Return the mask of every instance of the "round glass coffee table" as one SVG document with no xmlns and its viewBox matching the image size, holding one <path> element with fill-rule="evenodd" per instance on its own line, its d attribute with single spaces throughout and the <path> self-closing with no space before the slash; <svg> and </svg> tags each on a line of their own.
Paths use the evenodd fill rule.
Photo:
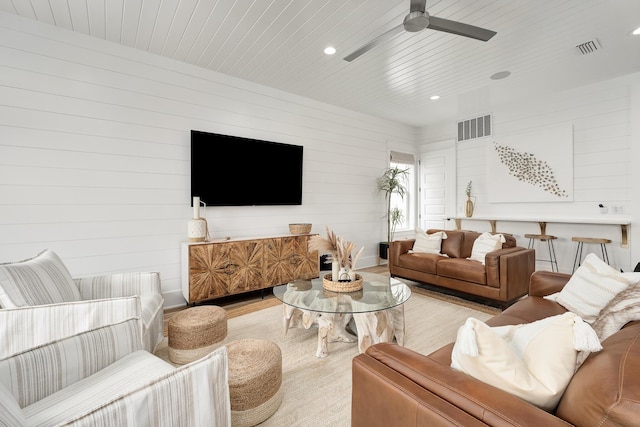
<svg viewBox="0 0 640 427">
<path fill-rule="evenodd" d="M 369 346 L 378 342 L 390 342 L 395 338 L 399 345 L 403 345 L 404 337 L 404 303 L 409 299 L 411 292 L 409 286 L 393 278 L 371 273 L 357 272 L 363 276 L 363 289 L 355 292 L 332 292 L 323 288 L 322 277 L 330 272 L 321 272 L 320 278 L 305 280 L 296 280 L 287 284 L 274 287 L 272 292 L 284 305 L 284 334 L 292 327 L 303 327 L 307 329 L 314 325 L 318 325 L 318 344 L 316 356 L 321 358 L 328 356 L 328 342 L 353 342 L 358 341 L 359 351 L 364 352 Z M 356 337 L 346 330 L 352 319 L 355 324 Z"/>
</svg>

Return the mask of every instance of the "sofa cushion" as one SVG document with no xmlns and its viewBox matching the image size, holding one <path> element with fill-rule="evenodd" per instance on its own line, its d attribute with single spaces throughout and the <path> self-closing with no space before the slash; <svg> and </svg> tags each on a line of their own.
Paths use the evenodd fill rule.
<svg viewBox="0 0 640 427">
<path fill-rule="evenodd" d="M 556 415 L 574 426 L 637 426 L 640 412 L 640 388 L 638 379 L 640 346 L 640 322 L 634 322 L 602 342 L 602 350 L 591 355 L 574 375 L 557 408 Z"/>
<path fill-rule="evenodd" d="M 81 300 L 80 293 L 69 272 L 60 258 L 52 250 L 45 250 L 32 258 L 17 262 L 0 264 L 0 305 L 5 308 L 9 308 L 75 301 Z"/>
<path fill-rule="evenodd" d="M 591 324 L 595 320 L 600 312 L 616 295 L 627 288 L 631 283 L 630 279 L 598 258 L 595 254 L 590 253 L 585 258 L 582 265 L 576 270 L 562 290 L 558 293 L 544 297 L 557 302 L 578 315 Z"/>
<path fill-rule="evenodd" d="M 555 408 L 575 371 L 577 350 L 582 349 L 598 350 L 601 346 L 594 331 L 575 314 L 569 312 L 527 324 L 503 326 L 493 328 L 478 319 L 469 318 L 459 330 L 457 339 L 453 349 L 451 366 L 480 380 L 517 396 L 547 411 Z"/>
<path fill-rule="evenodd" d="M 447 234 L 443 231 L 436 232 L 431 234 L 427 234 L 424 230 L 416 230 L 414 245 L 413 244 L 412 252 L 417 253 L 428 253 L 441 255 L 441 246 L 442 240 L 447 238 Z"/>
<path fill-rule="evenodd" d="M 442 243 L 441 253 L 449 257 L 454 258 L 458 258 L 462 257 L 463 246 L 464 238 L 464 232 L 455 230 L 447 230 L 447 239 L 443 240 Z M 428 230 L 427 233 L 430 233 L 441 230 Z"/>
<path fill-rule="evenodd" d="M 429 274 L 436 274 L 437 263 L 439 259 L 444 259 L 445 257 L 435 254 L 415 253 L 399 255 L 398 263 L 398 267 L 418 271 Z"/>
<path fill-rule="evenodd" d="M 437 276 L 457 279 L 477 284 L 486 285 L 487 281 L 486 270 L 485 266 L 479 263 L 470 262 L 463 258 L 440 258 L 436 265 Z"/>
<path fill-rule="evenodd" d="M 474 242 L 470 258 L 468 259 L 480 262 L 484 265 L 485 263 L 485 258 L 486 254 L 502 248 L 502 244 L 506 241 L 505 237 L 501 234 L 493 234 L 486 232 L 480 235 Z"/>
</svg>

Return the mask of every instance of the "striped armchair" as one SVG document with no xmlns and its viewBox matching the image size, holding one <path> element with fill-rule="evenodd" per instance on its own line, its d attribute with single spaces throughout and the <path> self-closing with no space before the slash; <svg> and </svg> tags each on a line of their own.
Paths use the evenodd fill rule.
<svg viewBox="0 0 640 427">
<path fill-rule="evenodd" d="M 231 416 L 228 380 L 227 350 L 224 346 L 196 361 L 178 368 L 143 350 L 141 336 L 142 325 L 139 317 L 127 319 L 35 346 L 17 345 L 14 352 L 0 358 L 0 425 L 11 426 L 72 425 L 77 426 L 120 425 L 149 426 L 230 426 Z M 0 332 L 3 337 L 19 335 L 18 331 L 11 331 L 16 319 L 23 315 L 28 324 L 43 325 L 53 328 L 64 323 L 60 318 L 51 318 L 49 307 L 42 306 L 29 309 L 0 310 Z"/>
<path fill-rule="evenodd" d="M 52 339 L 58 339 L 133 317 L 139 317 L 142 321 L 141 338 L 144 349 L 153 352 L 158 344 L 163 338 L 163 301 L 159 274 L 154 272 L 134 272 L 73 279 L 62 261 L 52 250 L 45 250 L 33 258 L 13 263 L 0 264 L 0 308 L 5 309 L 25 308 L 20 317 L 27 324 L 14 326 L 24 330 L 24 334 L 14 336 L 13 340 L 5 341 L 9 346 L 0 348 L 0 358 L 7 352 L 11 352 L 14 345 L 37 345 Z M 50 318 L 65 319 L 54 328 L 49 323 L 42 325 L 33 324 L 34 320 L 28 314 L 28 307 L 47 306 Z M 17 344 L 16 339 L 24 342 Z"/>
</svg>

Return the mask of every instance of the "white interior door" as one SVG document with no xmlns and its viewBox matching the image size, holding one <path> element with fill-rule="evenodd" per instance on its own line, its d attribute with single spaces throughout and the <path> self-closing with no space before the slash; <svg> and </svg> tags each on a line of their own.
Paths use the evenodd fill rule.
<svg viewBox="0 0 640 427">
<path fill-rule="evenodd" d="M 455 199 L 456 172 L 455 165 L 455 150 L 451 148 L 432 151 L 421 155 L 420 168 L 420 227 L 425 230 L 432 228 L 445 229 L 453 228 L 453 223 L 447 219 L 456 216 Z"/>
</svg>

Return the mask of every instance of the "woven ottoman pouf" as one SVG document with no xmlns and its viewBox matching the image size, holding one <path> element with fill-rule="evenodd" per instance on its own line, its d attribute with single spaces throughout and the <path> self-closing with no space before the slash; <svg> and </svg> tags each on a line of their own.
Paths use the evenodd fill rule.
<svg viewBox="0 0 640 427">
<path fill-rule="evenodd" d="M 248 339 L 242 339 L 226 344 L 228 352 L 229 392 L 230 391 L 232 427 L 245 427 L 254 426 L 268 419 L 278 408 L 282 400 L 281 390 L 282 376 L 282 357 L 280 348 L 274 343 L 266 340 Z"/>
<path fill-rule="evenodd" d="M 216 306 L 204 305 L 186 309 L 177 313 L 168 322 L 168 354 L 171 361 L 176 364 L 185 364 L 201 358 L 205 356 L 220 346 L 227 335 L 227 313 L 223 308 Z"/>
</svg>

